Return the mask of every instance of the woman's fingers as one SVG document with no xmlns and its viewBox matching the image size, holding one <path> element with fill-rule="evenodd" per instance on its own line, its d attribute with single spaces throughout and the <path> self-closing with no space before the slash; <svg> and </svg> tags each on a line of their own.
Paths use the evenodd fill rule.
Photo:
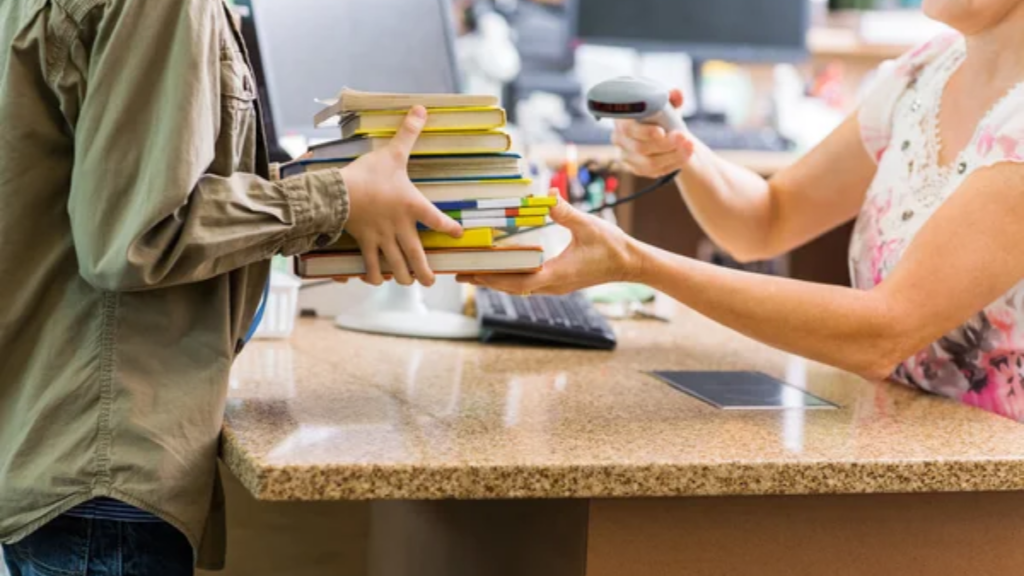
<svg viewBox="0 0 1024 576">
<path fill-rule="evenodd" d="M 665 136 L 665 130 L 659 126 L 651 124 L 645 124 L 632 120 L 619 120 L 616 125 L 617 132 L 621 135 L 633 140 L 640 141 L 647 141 L 659 138 Z"/>
<path fill-rule="evenodd" d="M 480 286 L 511 294 L 529 294 L 543 287 L 543 283 L 537 281 L 537 277 L 544 273 L 542 271 L 534 274 L 499 274 L 478 276 L 474 277 Z"/>
<path fill-rule="evenodd" d="M 621 159 L 632 172 L 640 176 L 651 178 L 655 178 L 663 176 L 674 171 L 678 163 L 678 159 L 674 154 L 670 153 L 653 156 L 648 156 L 636 154 L 627 154 Z"/>
<path fill-rule="evenodd" d="M 413 279 L 409 267 L 401 250 L 398 244 L 394 239 L 382 245 L 381 250 L 395 279 L 400 285 L 407 286 L 412 285 Z"/>
<path fill-rule="evenodd" d="M 678 89 L 671 89 L 669 95 L 669 100 L 673 107 L 677 109 L 681 108 L 685 100 L 682 91 Z"/>
<path fill-rule="evenodd" d="M 581 229 L 589 226 L 592 217 L 587 215 L 573 207 L 569 202 L 559 198 L 557 204 L 551 209 L 550 216 L 553 221 L 559 225 L 568 229 L 576 236 Z"/>
<path fill-rule="evenodd" d="M 668 137 L 673 144 L 675 150 L 683 152 L 687 158 L 694 153 L 695 144 L 693 140 L 687 135 L 679 131 L 671 132 Z"/>
<path fill-rule="evenodd" d="M 676 151 L 675 144 L 667 136 L 665 132 L 661 127 L 644 125 L 634 122 L 627 124 L 613 134 L 612 139 L 613 144 L 628 152 L 644 155 L 653 155 Z"/>
<path fill-rule="evenodd" d="M 435 282 L 435 276 L 429 265 L 421 242 L 418 235 L 415 231 L 409 231 L 399 235 L 398 241 L 401 249 L 409 266 L 412 270 L 417 281 L 424 286 L 432 286 Z"/>
</svg>

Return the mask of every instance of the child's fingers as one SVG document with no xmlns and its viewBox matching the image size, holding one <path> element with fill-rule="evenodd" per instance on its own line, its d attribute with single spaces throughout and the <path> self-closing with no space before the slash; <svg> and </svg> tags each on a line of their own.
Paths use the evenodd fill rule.
<svg viewBox="0 0 1024 576">
<path fill-rule="evenodd" d="M 401 285 L 408 286 L 412 284 L 413 279 L 403 254 L 396 241 L 393 239 L 382 244 L 381 250 L 388 263 L 395 280 Z"/>
<path fill-rule="evenodd" d="M 362 277 L 366 283 L 376 286 L 380 286 L 383 282 L 383 278 L 381 273 L 379 248 L 376 242 L 362 242 L 360 245 L 364 260 L 366 270 L 366 274 Z"/>
<path fill-rule="evenodd" d="M 421 106 L 415 106 L 410 111 L 402 125 L 389 144 L 391 148 L 399 158 L 403 162 L 407 161 L 420 134 L 426 122 L 427 114 L 426 109 Z"/>
<path fill-rule="evenodd" d="M 425 253 L 418 235 L 415 232 L 411 231 L 399 235 L 398 241 L 401 249 L 418 282 L 425 286 L 432 286 L 435 282 L 435 276 L 428 263 Z"/>
<path fill-rule="evenodd" d="M 463 234 L 463 230 L 460 224 L 453 219 L 442 212 L 434 205 L 424 199 L 418 207 L 417 213 L 415 216 L 417 220 L 429 228 L 456 238 L 460 238 Z"/>
</svg>

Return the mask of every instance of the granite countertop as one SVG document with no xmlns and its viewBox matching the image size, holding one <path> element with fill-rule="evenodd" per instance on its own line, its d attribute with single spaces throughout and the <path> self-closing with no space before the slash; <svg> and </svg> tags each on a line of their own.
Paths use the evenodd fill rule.
<svg viewBox="0 0 1024 576">
<path fill-rule="evenodd" d="M 290 342 L 253 342 L 239 359 L 231 378 L 222 452 L 229 467 L 257 498 L 267 500 L 562 498 L 1024 490 L 1024 425 L 969 407 L 887 383 L 875 383 L 762 346 L 669 301 L 659 307 L 674 318 L 671 325 L 649 320 L 616 323 L 621 345 L 615 353 L 430 341 L 364 335 L 338 330 L 327 320 L 301 320 Z M 717 410 L 674 390 L 642 371 L 754 369 L 778 376 L 842 406 L 840 410 L 762 412 Z"/>
</svg>

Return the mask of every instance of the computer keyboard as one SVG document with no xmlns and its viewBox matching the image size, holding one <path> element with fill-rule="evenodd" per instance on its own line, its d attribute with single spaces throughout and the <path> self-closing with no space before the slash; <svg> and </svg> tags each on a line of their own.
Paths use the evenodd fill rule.
<svg viewBox="0 0 1024 576">
<path fill-rule="evenodd" d="M 537 296 L 525 297 L 513 296 L 479 287 L 476 292 L 477 314 L 482 326 L 481 341 L 486 342 L 508 339 L 528 340 L 588 348 L 610 350 L 616 347 L 616 336 L 608 323 L 580 292 L 564 296 Z"/>
<path fill-rule="evenodd" d="M 792 144 L 775 130 L 770 128 L 754 129 L 738 129 L 725 124 L 710 122 L 688 122 L 687 127 L 696 138 L 715 150 L 733 150 L 779 152 L 785 152 L 792 149 Z M 582 145 L 606 145 L 610 143 L 612 130 L 605 125 L 584 120 L 575 122 L 559 132 L 566 142 Z"/>
</svg>

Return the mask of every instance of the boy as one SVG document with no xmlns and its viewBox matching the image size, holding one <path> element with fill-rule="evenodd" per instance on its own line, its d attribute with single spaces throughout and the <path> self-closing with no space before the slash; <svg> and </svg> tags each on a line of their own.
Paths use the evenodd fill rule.
<svg viewBox="0 0 1024 576">
<path fill-rule="evenodd" d="M 434 281 L 416 233 L 416 221 L 456 236 L 461 229 L 418 194 L 404 171 L 409 152 L 424 122 L 425 110 L 415 109 L 389 149 L 369 155 L 346 168 L 270 183 L 255 85 L 237 32 L 221 0 L 5 0 L 0 5 L 0 199 L 0 393 L 0 538 L 13 575 L 48 573 L 105 574 L 115 564 L 126 576 L 191 574 L 195 554 L 210 568 L 222 562 L 222 525 L 215 519 L 215 462 L 229 367 L 244 342 L 268 279 L 268 259 L 275 254 L 293 255 L 332 241 L 345 228 L 364 247 L 370 283 L 380 284 L 379 253 L 395 266 L 399 283 Z"/>
</svg>

